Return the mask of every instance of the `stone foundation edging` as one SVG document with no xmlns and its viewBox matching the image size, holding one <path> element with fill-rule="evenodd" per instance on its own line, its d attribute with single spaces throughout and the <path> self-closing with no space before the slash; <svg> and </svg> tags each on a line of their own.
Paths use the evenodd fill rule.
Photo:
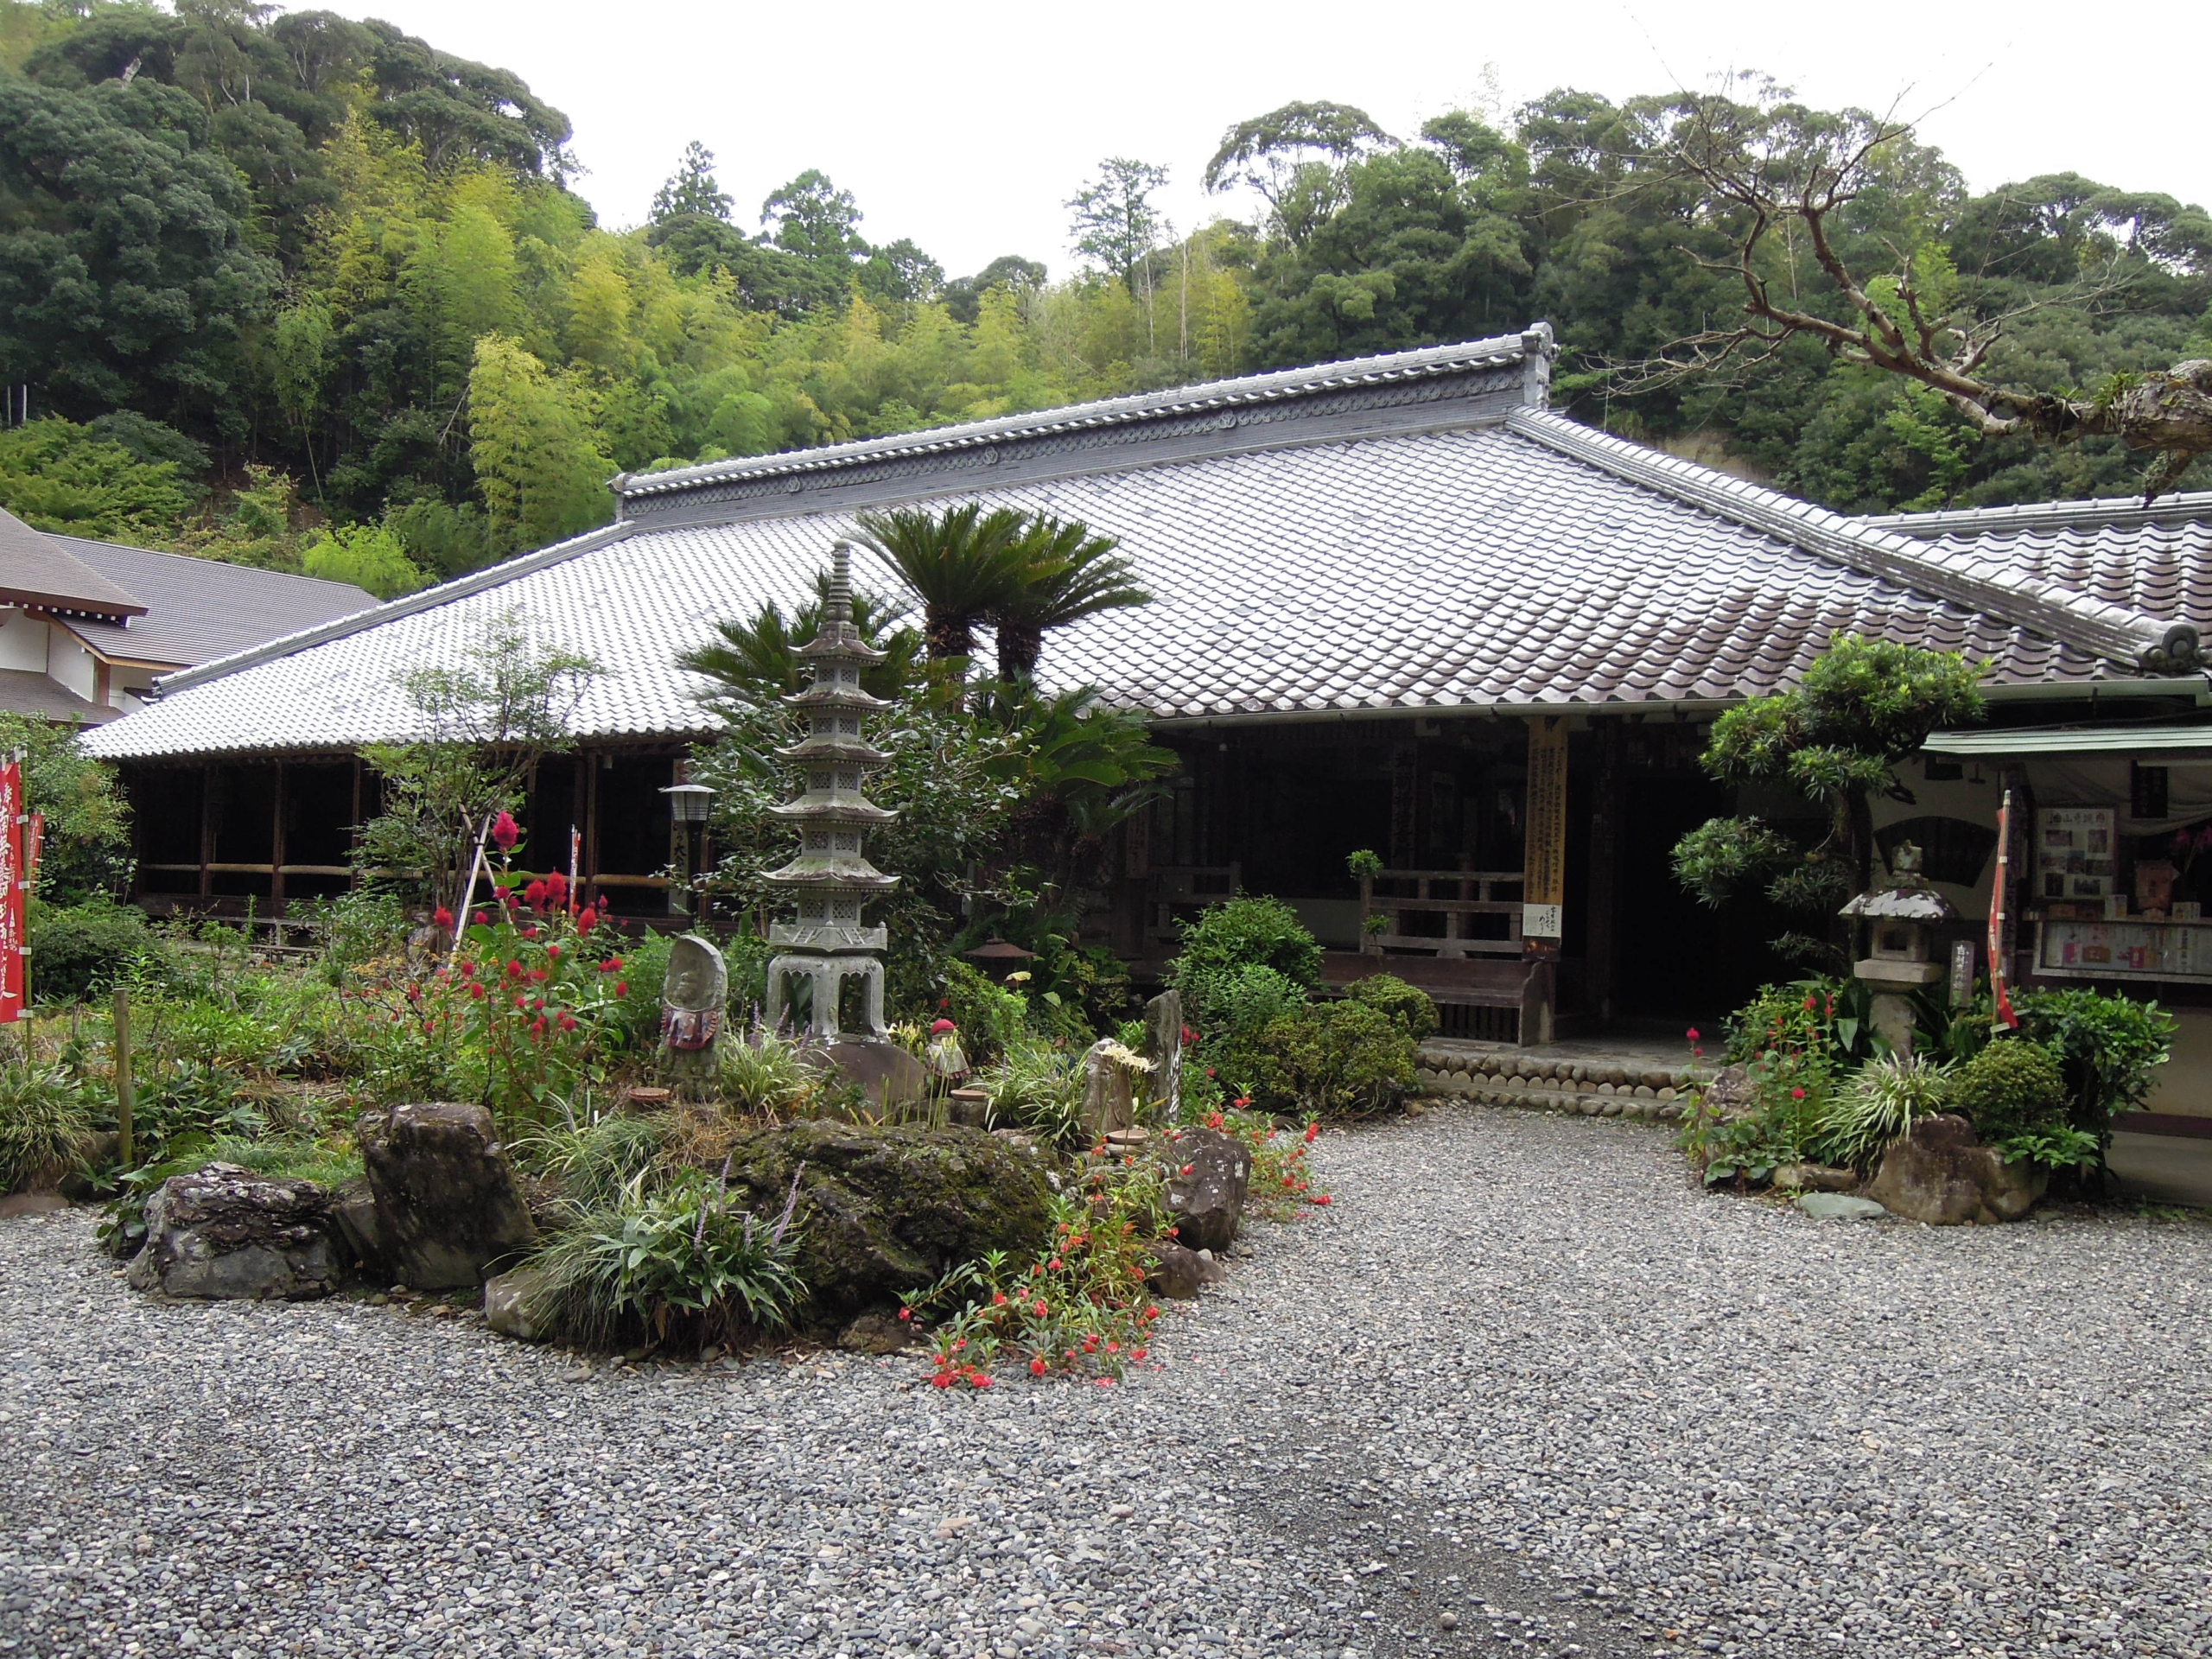
<svg viewBox="0 0 2212 1659">
<path fill-rule="evenodd" d="M 1691 1068 L 1652 1068 L 1597 1059 L 1542 1058 L 1511 1051 L 1472 1055 L 1424 1048 L 1416 1073 L 1418 1086 L 1427 1095 L 1469 1099 L 1478 1103 L 1661 1122 L 1678 1122 L 1694 1090 L 1707 1080 L 1707 1073 Z"/>
</svg>

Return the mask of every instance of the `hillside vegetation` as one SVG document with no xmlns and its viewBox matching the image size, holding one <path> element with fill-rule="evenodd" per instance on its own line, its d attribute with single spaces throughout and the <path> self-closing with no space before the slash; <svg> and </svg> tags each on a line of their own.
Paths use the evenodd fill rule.
<svg viewBox="0 0 2212 1659">
<path fill-rule="evenodd" d="M 616 470 L 798 448 L 1242 372 L 1509 331 L 1545 316 L 1560 331 L 1560 397 L 1580 416 L 1854 511 L 2131 491 L 2143 468 L 2110 440 L 2051 448 L 1980 438 L 1933 395 L 1797 342 L 1756 374 L 1656 383 L 1618 373 L 1740 308 L 1741 280 L 1727 269 L 1730 213 L 1656 147 L 1670 99 L 1610 101 L 1561 90 L 1511 112 L 1456 112 L 1394 137 L 1344 105 L 1299 105 L 1232 125 L 1215 156 L 1108 161 L 1069 202 L 1083 268 L 1059 274 L 1019 253 L 953 278 L 914 243 L 871 244 L 855 198 L 812 170 L 745 210 L 716 187 L 710 155 L 693 145 L 637 228 L 604 227 L 571 188 L 570 124 L 508 71 L 454 59 L 387 24 L 212 0 L 149 6 L 0 0 L 0 381 L 16 389 L 0 447 L 0 501 L 40 526 L 345 577 L 389 593 L 602 523 Z M 2045 389 L 2082 388 L 2212 349 L 2212 223 L 2199 208 L 2063 175 L 1973 195 L 1937 152 L 1904 137 L 1885 149 L 1838 230 L 1860 266 L 1940 255 L 1980 313 L 2019 312 L 1989 359 L 1998 377 Z M 1175 232 L 1151 205 L 1168 167 L 1190 168 L 1256 214 Z M 1812 306 L 1827 302 L 1804 251 L 1772 243 L 1761 255 Z"/>
</svg>

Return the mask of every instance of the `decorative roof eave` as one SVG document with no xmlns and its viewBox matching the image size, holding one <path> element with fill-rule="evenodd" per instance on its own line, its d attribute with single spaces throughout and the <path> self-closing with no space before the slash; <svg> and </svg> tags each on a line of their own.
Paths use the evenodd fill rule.
<svg viewBox="0 0 2212 1659">
<path fill-rule="evenodd" d="M 488 567 L 442 584 L 194 666 L 157 680 L 152 690 L 158 697 L 340 639 L 480 593 L 626 537 L 639 527 L 619 521 L 537 551 Z"/>
<path fill-rule="evenodd" d="M 1383 383 L 1524 364 L 1523 399 L 1541 407 L 1548 384 L 1553 330 L 1542 321 L 1520 334 L 1338 362 L 1103 401 L 761 457 L 738 458 L 644 475 L 618 474 L 609 484 L 620 500 L 672 493 L 719 482 L 827 472 L 859 463 L 988 448 L 1011 439 L 1033 438 L 1304 397 L 1351 385 Z"/>
<path fill-rule="evenodd" d="M 1823 559 L 1993 617 L 2128 668 L 2170 666 L 2178 646 L 2189 655 L 2182 666 L 2195 666 L 2196 632 L 2033 579 L 1970 571 L 1909 538 L 1607 435 L 1546 411 L 1517 409 L 1505 417 L 1508 429 L 1615 475 L 1787 542 Z"/>
</svg>

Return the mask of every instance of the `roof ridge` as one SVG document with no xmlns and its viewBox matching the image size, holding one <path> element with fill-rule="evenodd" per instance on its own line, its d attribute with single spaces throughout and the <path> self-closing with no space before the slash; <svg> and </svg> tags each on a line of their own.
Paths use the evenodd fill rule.
<svg viewBox="0 0 2212 1659">
<path fill-rule="evenodd" d="M 1252 404 L 1311 395 L 1354 383 L 1402 379 L 1484 365 L 1497 366 L 1517 359 L 1528 363 L 1523 397 L 1539 404 L 1547 392 L 1554 331 L 1541 321 L 1518 334 L 1274 371 L 1019 413 L 763 456 L 737 457 L 652 474 L 617 475 L 608 486 L 621 502 L 734 480 L 835 469 L 859 461 L 949 451 L 1073 429 L 1119 424 L 1227 404 Z"/>
<path fill-rule="evenodd" d="M 8 569 L 0 575 L 0 593 L 6 593 L 8 603 L 56 611 L 114 616 L 144 614 L 149 607 L 125 588 L 94 569 L 61 543 L 61 538 L 36 529 L 5 508 L 0 506 L 0 551 L 9 555 Z"/>
<path fill-rule="evenodd" d="M 2212 519 L 2212 491 L 2177 493 L 2146 503 L 2139 497 L 2096 498 L 1860 517 L 1857 522 L 1874 528 L 1918 536 L 1955 530 L 1983 530 L 2010 524 L 2031 525 L 2040 523 L 2082 527 L 2139 523 L 2177 517 Z"/>
<path fill-rule="evenodd" d="M 2032 578 L 1992 572 L 1958 556 L 1933 555 L 1916 539 L 1592 429 L 1550 410 L 1517 410 L 1507 416 L 1506 429 L 1616 475 L 1790 543 L 1819 557 L 1992 615 L 2107 659 L 2139 667 L 2146 653 L 2160 649 L 2171 629 L 2156 619 Z"/>
<path fill-rule="evenodd" d="M 159 677 L 152 689 L 156 698 L 210 681 L 481 592 L 626 537 L 639 526 L 619 520 L 530 554 L 497 563 L 433 587 Z"/>
</svg>

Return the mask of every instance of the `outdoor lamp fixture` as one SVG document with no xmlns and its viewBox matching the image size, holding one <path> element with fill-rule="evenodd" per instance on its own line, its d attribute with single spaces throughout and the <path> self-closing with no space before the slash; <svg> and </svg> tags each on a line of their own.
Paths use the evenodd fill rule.
<svg viewBox="0 0 2212 1659">
<path fill-rule="evenodd" d="M 671 889 L 671 907 L 693 912 L 695 907 L 688 896 L 699 874 L 701 860 L 701 842 L 715 791 L 708 785 L 686 782 L 664 787 L 658 791 L 669 799 L 672 822 L 684 831 L 686 859 L 683 887 Z M 696 906 L 696 916 L 703 916 L 703 903 Z"/>
</svg>

